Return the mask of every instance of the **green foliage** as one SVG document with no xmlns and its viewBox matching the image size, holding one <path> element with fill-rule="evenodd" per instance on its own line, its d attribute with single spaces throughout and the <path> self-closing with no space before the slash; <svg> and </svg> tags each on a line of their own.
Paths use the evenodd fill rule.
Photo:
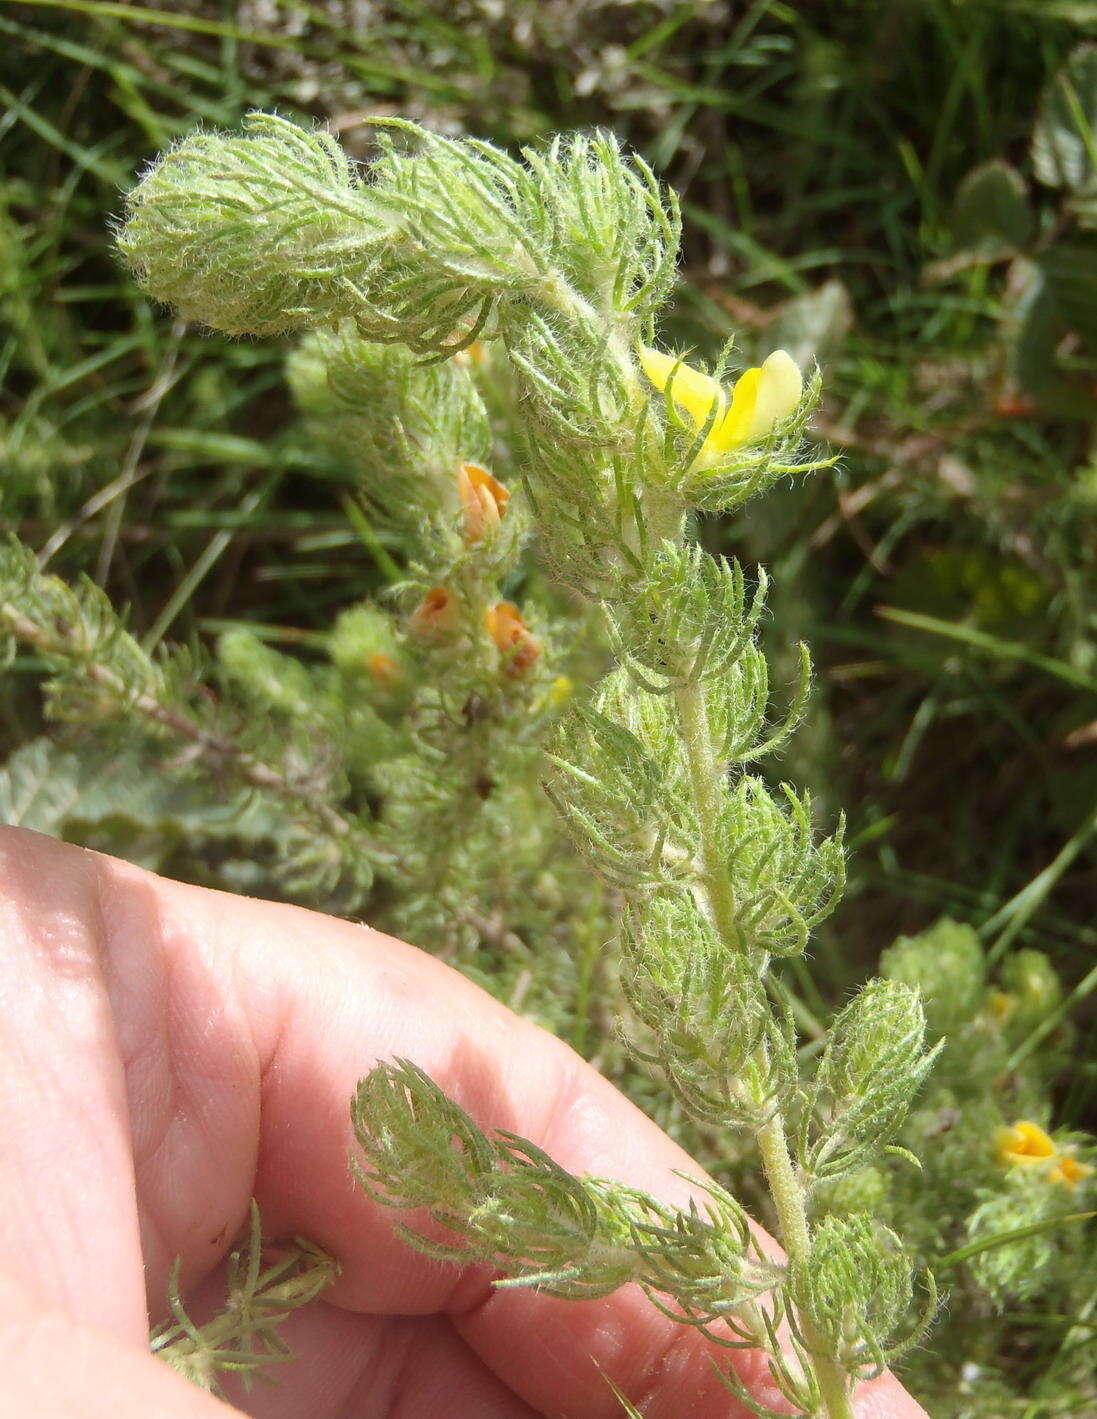
<svg viewBox="0 0 1097 1419">
<path fill-rule="evenodd" d="M 790 1282 L 802 1310 L 851 1371 L 867 1375 L 879 1374 L 891 1360 L 920 1338 L 932 1316 L 937 1301 L 931 1283 L 921 1323 L 912 1327 L 908 1317 L 914 1298 L 913 1266 L 898 1237 L 866 1216 L 828 1216 L 817 1229 L 807 1261 L 795 1269 Z"/>
<path fill-rule="evenodd" d="M 388 1206 L 423 1209 L 444 1235 L 414 1231 L 401 1224 L 399 1232 L 429 1254 L 443 1260 L 480 1261 L 504 1269 L 511 1281 L 576 1300 L 604 1295 L 629 1281 L 672 1296 L 687 1313 L 711 1321 L 771 1287 L 780 1272 L 755 1247 L 745 1213 L 732 1198 L 718 1189 L 706 1190 L 706 1208 L 680 1212 L 637 1190 L 604 1179 L 572 1176 L 529 1141 L 506 1133 L 489 1138 L 413 1064 L 401 1061 L 377 1067 L 359 1086 L 352 1110 L 356 1135 L 365 1161 L 356 1161 L 356 1175 L 372 1196 Z"/>
<path fill-rule="evenodd" d="M 991 160 L 971 172 L 958 189 L 953 218 L 954 235 L 961 247 L 969 249 L 984 248 L 993 256 L 1010 255 L 1027 245 L 1033 233 L 1033 220 L 1024 179 L 1016 169 L 999 160 Z"/>
<path fill-rule="evenodd" d="M 235 716 L 223 716 L 204 695 L 192 659 L 183 652 L 150 656 L 127 630 L 101 591 L 89 581 L 73 588 L 55 576 L 40 572 L 30 551 L 13 541 L 0 549 L 0 645 L 13 652 L 19 642 L 31 646 L 53 673 L 49 684 L 50 710 L 59 719 L 73 719 L 109 732 L 136 721 L 151 740 L 185 750 L 189 762 L 198 757 L 212 776 L 228 778 L 239 792 L 240 810 L 247 808 L 246 792 L 255 790 L 277 809 L 271 832 L 285 861 L 286 880 L 301 890 L 330 889 L 343 882 L 359 893 L 370 881 L 372 851 L 359 822 L 340 813 L 329 803 L 331 770 L 303 735 L 288 747 L 261 725 L 249 737 Z M 262 681 L 276 691 L 283 713 L 299 704 L 271 671 L 268 654 Z M 179 831 L 188 831 L 180 809 Z"/>
<path fill-rule="evenodd" d="M 253 114 L 239 139 L 197 134 L 160 158 L 132 194 L 119 244 L 146 290 L 184 315 L 233 334 L 272 334 L 347 317 L 367 340 L 399 342 L 415 350 L 456 352 L 486 328 L 495 335 L 507 329 L 526 300 L 552 307 L 563 289 L 603 309 L 652 310 L 664 299 L 674 274 L 678 237 L 677 221 L 666 214 L 655 179 L 642 163 L 626 168 L 611 137 L 579 138 L 525 168 L 485 144 L 441 137 L 394 120 L 385 125 L 368 185 L 358 179 L 330 134 L 302 129 L 273 115 Z M 577 281 L 571 252 L 583 251 L 582 277 Z M 410 159 L 397 143 L 406 136 L 415 143 Z M 225 273 L 247 270 L 247 280 L 226 279 Z"/>
<path fill-rule="evenodd" d="M 309 133 L 270 114 L 249 117 L 244 136 L 227 140 L 217 135 L 194 134 L 157 162 L 130 196 L 126 223 L 118 241 L 151 295 L 176 307 L 183 316 L 235 334 L 279 334 L 313 322 L 317 313 L 332 319 L 345 311 L 353 284 L 365 280 L 386 237 L 386 224 L 370 208 L 356 186 L 343 151 L 330 135 L 318 130 Z M 246 264 L 251 278 L 243 283 L 230 274 Z"/>
<path fill-rule="evenodd" d="M 1038 111 L 1032 146 L 1033 169 L 1039 181 L 1053 188 L 1065 188 L 1084 202 L 1095 196 L 1094 185 L 1097 180 L 1097 150 L 1092 139 L 1097 127 L 1097 45 L 1087 44 L 1076 49 L 1062 70 L 1048 86 Z"/>
<path fill-rule="evenodd" d="M 553 796 L 579 848 L 629 901 L 631 939 L 622 963 L 662 949 L 665 969 L 626 985 L 679 1101 L 699 1118 L 756 1130 L 795 1276 L 803 1277 L 813 1255 L 803 1197 L 784 1143 L 783 1120 L 796 1086 L 795 1031 L 787 1009 L 771 1010 L 763 983 L 772 955 L 799 954 L 842 890 L 841 833 L 815 844 L 809 798 L 783 788 L 783 803 L 743 768 L 785 741 L 801 716 L 810 668 L 802 648 L 800 684 L 784 727 L 769 731 L 767 661 L 755 638 L 764 584 L 748 606 L 742 574 L 686 549 L 682 517 L 689 506 L 735 503 L 793 469 L 785 459 L 819 391 L 770 394 L 768 367 L 745 374 L 734 395 L 743 434 L 726 446 L 707 442 L 714 414 L 693 439 L 671 402 L 645 387 L 630 351 L 646 333 L 652 298 L 664 292 L 677 241 L 677 214 L 642 165 L 629 166 L 609 140 L 560 142 L 520 166 L 486 145 L 419 135 L 404 148 L 385 140 L 366 183 L 345 177 L 391 224 L 367 273 L 351 251 L 340 310 L 319 290 L 315 324 L 348 318 L 374 340 L 401 337 L 409 351 L 457 352 L 482 334 L 500 338 L 516 372 L 535 521 L 552 529 L 568 511 L 581 519 L 553 556 L 562 564 L 579 544 L 577 583 L 608 609 L 624 664 L 561 726 Z M 435 1220 L 473 1240 L 472 1254 L 565 1295 L 600 1294 L 630 1279 L 656 1284 L 636 1261 L 635 1227 L 523 1139 L 493 1146 L 419 1074 L 378 1067 L 360 1089 L 354 1113 L 368 1187 L 404 1207 L 429 1204 Z M 483 580 L 500 570 L 481 555 L 487 524 L 503 525 L 503 490 L 482 471 L 478 485 L 450 441 L 464 432 L 430 417 L 436 379 L 343 340 L 340 346 L 313 345 L 297 384 L 307 406 L 325 403 L 316 363 L 325 368 L 336 436 L 372 418 L 380 430 L 356 439 L 359 460 L 381 486 L 380 510 L 415 499 L 428 506 L 458 483 L 460 531 L 422 534 L 421 586 L 438 578 L 407 623 L 425 661 L 445 646 L 440 671 L 448 694 L 483 665 L 484 627 L 498 648 L 504 623 L 516 658 L 488 664 L 502 686 L 525 677 L 542 653 L 515 608 L 494 602 Z M 262 146 L 269 124 L 253 119 L 248 139 L 203 139 L 162 159 L 135 195 L 120 247 L 154 294 L 172 294 L 159 273 L 173 236 L 141 215 L 192 190 L 220 266 L 196 268 L 187 249 L 186 309 L 237 330 L 242 310 L 266 311 L 275 291 L 284 304 L 302 293 L 298 239 L 321 224 L 299 211 L 252 266 L 235 243 L 266 211 L 229 216 L 250 201 L 252 167 L 239 161 L 240 142 Z M 893 1134 L 923 1073 L 921 1008 L 910 990 L 880 983 L 845 1012 L 821 1062 L 816 1091 L 832 1103 L 832 1136 L 812 1154 L 817 1172 L 843 1143 L 848 1167 Z M 739 1329 L 768 1351 L 774 1380 L 804 1412 L 850 1413 L 849 1382 L 890 1344 L 904 1289 L 893 1265 L 880 1261 L 886 1296 L 877 1331 L 864 1313 L 853 1350 L 815 1319 L 800 1281 L 805 1373 L 790 1370 L 775 1337 L 784 1298 L 778 1289 L 762 1331 L 743 1312 Z M 276 654 L 240 637 L 222 646 L 227 670 L 275 713 L 309 714 L 304 672 L 280 675 Z M 568 506 L 537 445 L 546 433 L 574 460 Z M 738 1057 L 729 1061 L 717 1006 L 734 994 L 739 1001 Z M 714 1235 L 743 1252 L 746 1228 L 731 1214 L 713 1218 Z M 418 791 L 415 806 L 435 855 L 445 826 Z M 715 379 L 691 370 L 682 377 L 722 399 Z M 702 1296 L 706 1317 L 743 1300 Z M 230 275 L 239 298 L 230 310 L 217 294 Z M 328 190 L 306 191 L 317 211 L 333 204 Z M 432 1254 L 452 1257 L 452 1247 L 417 1237 Z M 664 1286 L 679 1274 L 666 1255 L 659 1269 Z M 671 1284 L 671 1295 L 689 1309 L 697 1300 Z M 292 155 L 313 139 L 285 137 Z M 697 1006 L 696 981 L 708 989 L 707 1008 Z M 419 776 L 398 759 L 405 784 Z M 634 667 L 663 673 L 651 684 Z M 387 658 L 382 681 L 399 672 Z"/>
<path fill-rule="evenodd" d="M 783 346 L 828 377 L 819 427 L 844 453 L 836 480 L 818 479 L 701 527 L 705 569 L 774 565 L 773 616 L 759 621 L 777 691 L 797 678 L 788 646 L 803 634 L 816 646 L 815 712 L 790 744 L 790 776 L 811 784 L 822 822 L 852 803 L 852 891 L 815 943 L 813 984 L 795 956 L 769 980 L 809 1036 L 803 1076 L 833 1004 L 873 970 L 880 943 L 946 911 L 999 941 L 980 996 L 967 952 L 925 950 L 929 1033 L 950 1039 L 899 1141 L 916 1154 L 817 1185 L 811 1204 L 874 1212 L 934 1262 L 969 1245 L 969 1217 L 1013 1180 L 996 1227 L 1036 1214 L 1055 1258 L 1023 1301 L 976 1284 L 978 1266 L 1009 1265 L 1009 1244 L 947 1266 L 948 1322 L 903 1361 L 906 1380 L 936 1416 L 1076 1415 L 1093 1409 L 1092 1272 L 1080 1225 L 1058 1223 L 1089 1194 L 1002 1167 L 993 1138 L 1022 1116 L 1077 1129 L 1093 1119 L 1084 1006 L 1090 962 L 1094 502 L 1086 426 L 1093 420 L 1088 187 L 1046 186 L 1041 145 L 1089 173 L 1084 5 L 894 6 L 882 30 L 875 6 L 763 7 L 732 28 L 724 4 L 479 6 L 321 4 L 304 9 L 189 0 L 165 23 L 70 7 L 0 14 L 6 167 L 0 226 L 0 514 L 70 584 L 85 570 L 110 594 L 139 650 L 170 636 L 194 651 L 171 727 L 78 683 L 60 746 L 41 740 L 42 653 L 23 636 L 0 686 L 0 735 L 9 759 L 5 815 L 201 880 L 362 915 L 447 955 L 497 993 L 574 1040 L 742 1197 L 764 1208 L 751 1149 L 660 1096 L 648 1067 L 632 1068 L 607 1027 L 620 996 L 610 938 L 620 905 L 574 858 L 533 786 L 542 741 L 567 703 L 583 704 L 604 663 L 603 628 L 506 543 L 531 528 L 556 578 L 623 608 L 648 602 L 643 549 L 674 544 L 675 497 L 647 527 L 627 476 L 640 432 L 627 381 L 605 342 L 523 303 L 525 323 L 473 369 L 492 444 L 477 456 L 515 495 L 497 536 L 465 568 L 489 565 L 543 644 L 531 681 L 506 680 L 472 613 L 453 642 L 421 645 L 407 630 L 416 600 L 465 555 L 449 465 L 410 502 L 380 498 L 391 441 L 358 458 L 377 425 L 331 403 L 321 346 L 345 342 L 372 371 L 389 357 L 345 325 L 307 336 L 290 376 L 311 365 L 316 418 L 289 422 L 278 347 L 226 343 L 156 318 L 113 264 L 105 230 L 134 160 L 204 127 L 236 126 L 244 103 L 337 124 L 351 153 L 370 149 L 356 112 L 412 112 L 446 133 L 486 132 L 509 154 L 559 126 L 608 124 L 683 196 L 683 286 L 668 319 L 680 345 L 710 357 L 736 328 L 736 361 Z M 708 951 L 705 918 L 653 985 L 710 1033 L 700 1066 L 729 1038 L 700 992 L 729 990 L 738 973 Z M 692 603 L 672 569 L 652 611 L 612 638 L 613 653 L 655 688 L 687 689 L 662 663 Z M 655 901 L 696 880 L 689 821 L 661 864 Z M 694 433 L 668 419 L 662 487 L 675 494 Z M 400 388 L 412 461 L 430 462 L 417 419 L 433 406 Z M 239 773 L 241 749 L 295 789 L 292 799 Z M 251 213 L 273 201 L 275 226 L 298 194 L 252 185 Z M 698 1068 L 682 1031 L 667 1037 L 683 1080 Z M 299 273 L 319 301 L 329 272 L 306 254 Z M 582 236 L 612 263 L 612 224 Z M 378 654 L 401 671 L 385 684 L 362 668 Z M 695 477 L 690 500 L 737 493 Z M 209 37 L 178 29 L 190 11 L 214 27 Z M 442 363 L 432 368 L 458 397 L 468 388 Z M 652 1033 L 638 1021 L 636 1048 L 654 1054 Z M 344 821 L 366 830 L 344 853 Z M 179 722 L 218 732 L 203 746 Z M 881 601 L 911 618 L 876 620 Z M 305 163 L 327 185 L 322 151 Z M 1063 1022 L 1082 1002 L 1081 1036 Z"/>
<path fill-rule="evenodd" d="M 335 1261 L 312 1242 L 298 1238 L 265 1265 L 258 1207 L 252 1201 L 248 1240 L 228 1254 L 225 1306 L 217 1315 L 199 1326 L 187 1313 L 179 1290 L 177 1267 L 169 1284 L 169 1301 L 172 1317 L 153 1330 L 152 1351 L 200 1388 L 221 1395 L 220 1374 L 238 1374 L 248 1390 L 256 1378 L 265 1379 L 268 1366 L 295 1358 L 278 1333 L 278 1327 L 295 1310 L 309 1304 L 337 1278 L 339 1269 Z"/>
<path fill-rule="evenodd" d="M 1035 399 L 1043 408 L 1080 418 L 1093 418 L 1093 399 L 1060 359 L 1058 348 L 1067 332 L 1076 332 L 1092 352 L 1097 349 L 1097 247 L 1088 234 L 1097 193 L 1097 46 L 1086 43 L 1075 50 L 1044 92 L 1031 136 L 1030 164 L 1036 181 L 1063 193 L 1063 207 L 1055 222 L 1033 220 L 1033 197 L 1021 172 L 1002 160 L 992 160 L 971 171 L 957 190 L 952 224 L 954 239 L 962 254 L 959 264 L 1008 261 L 1012 263 L 1006 290 L 1010 292 L 1002 327 L 1008 365 L 1021 396 Z"/>
<path fill-rule="evenodd" d="M 925 1016 L 919 991 L 891 979 L 869 982 L 835 1019 L 816 1073 L 810 1103 L 811 1114 L 825 1116 L 828 1125 L 810 1147 L 805 1145 L 805 1166 L 818 1178 L 837 1176 L 874 1161 L 880 1150 L 898 1134 L 912 1101 L 932 1066 L 934 1054 L 924 1048 Z"/>
<path fill-rule="evenodd" d="M 795 1068 L 784 1031 L 773 1021 L 755 967 L 746 955 L 726 950 L 705 918 L 689 897 L 660 895 L 632 910 L 623 930 L 623 985 L 628 1004 L 651 1038 L 633 1044 L 639 1057 L 656 1063 L 688 1113 L 721 1126 L 732 1120 L 746 1122 L 772 1111 L 772 1096 L 779 1091 L 779 1080 L 758 1077 L 754 1063 L 760 1047 L 767 1043 L 770 1062 L 786 1075 Z"/>
</svg>

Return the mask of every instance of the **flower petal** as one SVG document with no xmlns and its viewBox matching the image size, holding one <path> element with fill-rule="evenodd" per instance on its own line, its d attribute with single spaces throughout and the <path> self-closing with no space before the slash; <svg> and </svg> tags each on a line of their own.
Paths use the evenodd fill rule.
<svg viewBox="0 0 1097 1419">
<path fill-rule="evenodd" d="M 761 366 L 756 399 L 748 435 L 748 441 L 757 441 L 767 436 L 777 424 L 789 418 L 797 408 L 803 393 L 803 378 L 799 367 L 785 350 L 775 350 Z"/>
<path fill-rule="evenodd" d="M 756 367 L 747 370 L 737 381 L 733 389 L 731 404 L 725 416 L 716 426 L 705 443 L 705 453 L 723 453 L 750 442 L 762 371 Z"/>
<path fill-rule="evenodd" d="M 717 418 L 725 403 L 725 393 L 717 381 L 675 357 L 641 345 L 639 349 L 640 363 L 649 380 L 661 391 L 666 392 L 669 383 L 671 396 L 676 404 L 691 417 L 699 430 L 706 423 L 716 406 Z"/>
</svg>

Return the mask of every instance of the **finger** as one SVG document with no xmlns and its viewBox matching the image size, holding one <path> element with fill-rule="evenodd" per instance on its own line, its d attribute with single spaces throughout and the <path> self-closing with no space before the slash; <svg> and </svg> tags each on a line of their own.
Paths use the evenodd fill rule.
<svg viewBox="0 0 1097 1419">
<path fill-rule="evenodd" d="M 522 1021 L 441 963 L 376 933 L 301 911 L 168 883 L 122 864 L 100 859 L 102 922 L 110 963 L 110 992 L 122 1039 L 133 1112 L 137 1183 L 155 1270 L 179 1252 L 193 1276 L 207 1270 L 241 1221 L 252 1186 L 273 1228 L 300 1231 L 334 1250 L 345 1270 L 337 1295 L 342 1303 L 365 1311 L 421 1313 L 452 1309 L 486 1363 L 545 1413 L 578 1416 L 607 1413 L 605 1373 L 650 1401 L 649 1414 L 667 1413 L 691 1375 L 706 1385 L 711 1355 L 698 1336 L 661 1316 L 628 1287 L 602 1302 L 566 1305 L 532 1293 L 491 1293 L 482 1272 L 444 1268 L 410 1252 L 393 1233 L 393 1214 L 372 1204 L 354 1187 L 346 1164 L 351 1142 L 347 1105 L 357 1080 L 378 1057 L 410 1056 L 485 1126 L 510 1128 L 534 1139 L 568 1169 L 611 1176 L 676 1202 L 688 1192 L 674 1169 L 696 1170 L 680 1149 L 560 1042 Z M 698 1414 L 737 1413 L 714 1388 Z M 904 1400 L 887 1401 L 894 1419 L 920 1412 Z M 758 1365 L 747 1362 L 745 1377 L 761 1384 Z"/>
<path fill-rule="evenodd" d="M 320 1299 L 292 1313 L 279 1327 L 278 1336 L 292 1354 L 292 1363 L 265 1365 L 262 1371 L 276 1383 L 253 1383 L 249 1388 L 231 1374 L 220 1376 L 228 1399 L 254 1419 L 297 1419 L 304 1413 L 311 1419 L 437 1419 L 437 1415 L 474 1416 L 478 1419 L 536 1419 L 535 1413 L 486 1367 L 443 1316 L 393 1317 L 354 1313 Z M 199 1326 L 223 1310 L 227 1298 L 223 1267 L 186 1301 L 190 1316 Z"/>
<path fill-rule="evenodd" d="M 111 1330 L 74 1320 L 69 1313 L 30 1290 L 10 1273 L 0 1275 L 0 1372 L 3 1376 L 0 1415 L 36 1419 L 148 1419 L 231 1419 L 234 1410 L 196 1388 L 147 1352 L 137 1348 Z"/>
<path fill-rule="evenodd" d="M 97 1319 L 142 1343 L 148 1336 L 124 1074 L 116 1047 L 101 941 L 92 926 L 98 915 L 97 890 L 99 879 L 93 858 L 74 849 L 62 850 L 37 835 L 6 833 L 0 841 L 0 1262 L 77 1315 Z"/>
<path fill-rule="evenodd" d="M 238 1385 L 226 1384 L 226 1391 L 240 1409 L 255 1419 L 297 1419 L 306 1412 L 310 1419 L 437 1419 L 441 1415 L 482 1419 L 537 1419 L 535 1411 L 492 1374 L 443 1317 L 371 1317 L 319 1303 L 291 1316 L 280 1331 L 295 1359 L 271 1374 L 277 1384 L 256 1386 L 246 1395 Z"/>
</svg>

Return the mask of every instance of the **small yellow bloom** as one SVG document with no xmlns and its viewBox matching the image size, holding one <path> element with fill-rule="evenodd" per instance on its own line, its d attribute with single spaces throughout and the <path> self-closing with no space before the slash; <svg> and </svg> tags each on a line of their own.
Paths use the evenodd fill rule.
<svg viewBox="0 0 1097 1419">
<path fill-rule="evenodd" d="M 1055 1159 L 1057 1150 L 1054 1142 L 1044 1130 L 1033 1122 L 1022 1120 L 1011 1127 L 1000 1130 L 997 1139 L 998 1158 L 1004 1163 L 1026 1166 L 1040 1165 Z"/>
<path fill-rule="evenodd" d="M 1027 1167 L 1046 1168 L 1048 1180 L 1072 1189 L 1078 1181 L 1092 1173 L 1093 1169 L 1062 1150 L 1042 1128 L 1030 1121 L 1023 1120 L 1010 1127 L 999 1131 L 997 1142 L 998 1157 L 1002 1163 Z"/>
<path fill-rule="evenodd" d="M 761 441 L 795 412 L 804 391 L 801 371 L 786 350 L 773 351 L 760 367 L 749 368 L 734 384 L 729 402 L 727 392 L 715 379 L 673 357 L 641 345 L 638 356 L 645 373 L 658 390 L 669 391 L 673 400 L 693 421 L 698 431 L 712 418 L 712 425 L 703 443 L 698 462 L 708 465 L 737 448 Z"/>
<path fill-rule="evenodd" d="M 510 498 L 508 490 L 485 469 L 475 463 L 462 463 L 458 470 L 457 482 L 463 517 L 463 535 L 466 545 L 473 546 L 499 527 Z"/>
<path fill-rule="evenodd" d="M 572 696 L 574 692 L 574 684 L 569 676 L 559 676 L 553 682 L 550 688 L 549 695 L 550 702 L 556 706 L 566 703 Z"/>
</svg>

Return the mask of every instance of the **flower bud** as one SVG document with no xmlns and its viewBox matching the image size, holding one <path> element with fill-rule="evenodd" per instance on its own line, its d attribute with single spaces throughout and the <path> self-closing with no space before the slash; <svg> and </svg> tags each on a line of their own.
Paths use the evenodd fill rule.
<svg viewBox="0 0 1097 1419">
<path fill-rule="evenodd" d="M 968 925 L 944 917 L 930 928 L 915 937 L 901 937 L 882 954 L 881 971 L 890 980 L 904 983 L 920 991 L 931 1036 L 952 1035 L 975 1018 L 984 1000 L 986 986 L 984 952 L 977 933 Z"/>
<path fill-rule="evenodd" d="M 411 616 L 409 625 L 412 631 L 427 638 L 437 638 L 447 635 L 457 628 L 459 620 L 456 598 L 447 587 L 434 587 L 428 591 Z"/>
<path fill-rule="evenodd" d="M 463 538 L 467 546 L 473 546 L 497 530 L 510 499 L 508 490 L 480 465 L 473 463 L 462 463 L 458 471 L 457 482 L 463 518 Z"/>
<path fill-rule="evenodd" d="M 1013 1009 L 1010 1013 L 1010 1023 L 1020 1029 L 1028 1029 L 1051 1013 L 1058 1005 L 1062 997 L 1062 986 L 1052 965 L 1045 953 L 1032 949 L 1024 949 L 1012 954 L 1002 967 L 1002 979 L 1009 990 Z"/>
<path fill-rule="evenodd" d="M 541 642 L 528 628 L 516 606 L 509 602 L 500 602 L 488 608 L 485 613 L 485 625 L 490 638 L 505 660 L 504 668 L 506 673 L 513 675 L 522 674 L 534 664 L 541 654 Z"/>
<path fill-rule="evenodd" d="M 817 1226 L 807 1260 L 790 1268 L 790 1284 L 799 1311 L 810 1320 L 823 1343 L 854 1376 L 867 1376 L 882 1370 L 890 1358 L 911 1343 L 920 1327 L 910 1322 L 909 1313 L 914 1296 L 914 1267 L 896 1234 L 862 1213 L 847 1216 L 829 1215 Z M 929 1312 L 935 1307 L 931 1290 Z"/>
<path fill-rule="evenodd" d="M 830 1125 L 807 1153 L 806 1164 L 818 1177 L 837 1176 L 867 1162 L 894 1137 L 937 1052 L 924 1049 L 925 1021 L 919 991 L 899 982 L 880 980 L 869 982 L 839 1015 L 831 1029 L 813 1089 L 815 1109 L 823 1108 L 830 1116 Z"/>
<path fill-rule="evenodd" d="M 382 687 L 389 688 L 398 682 L 401 677 L 399 668 L 396 662 L 390 655 L 379 651 L 369 656 L 367 660 L 367 669 L 371 677 Z"/>
</svg>

